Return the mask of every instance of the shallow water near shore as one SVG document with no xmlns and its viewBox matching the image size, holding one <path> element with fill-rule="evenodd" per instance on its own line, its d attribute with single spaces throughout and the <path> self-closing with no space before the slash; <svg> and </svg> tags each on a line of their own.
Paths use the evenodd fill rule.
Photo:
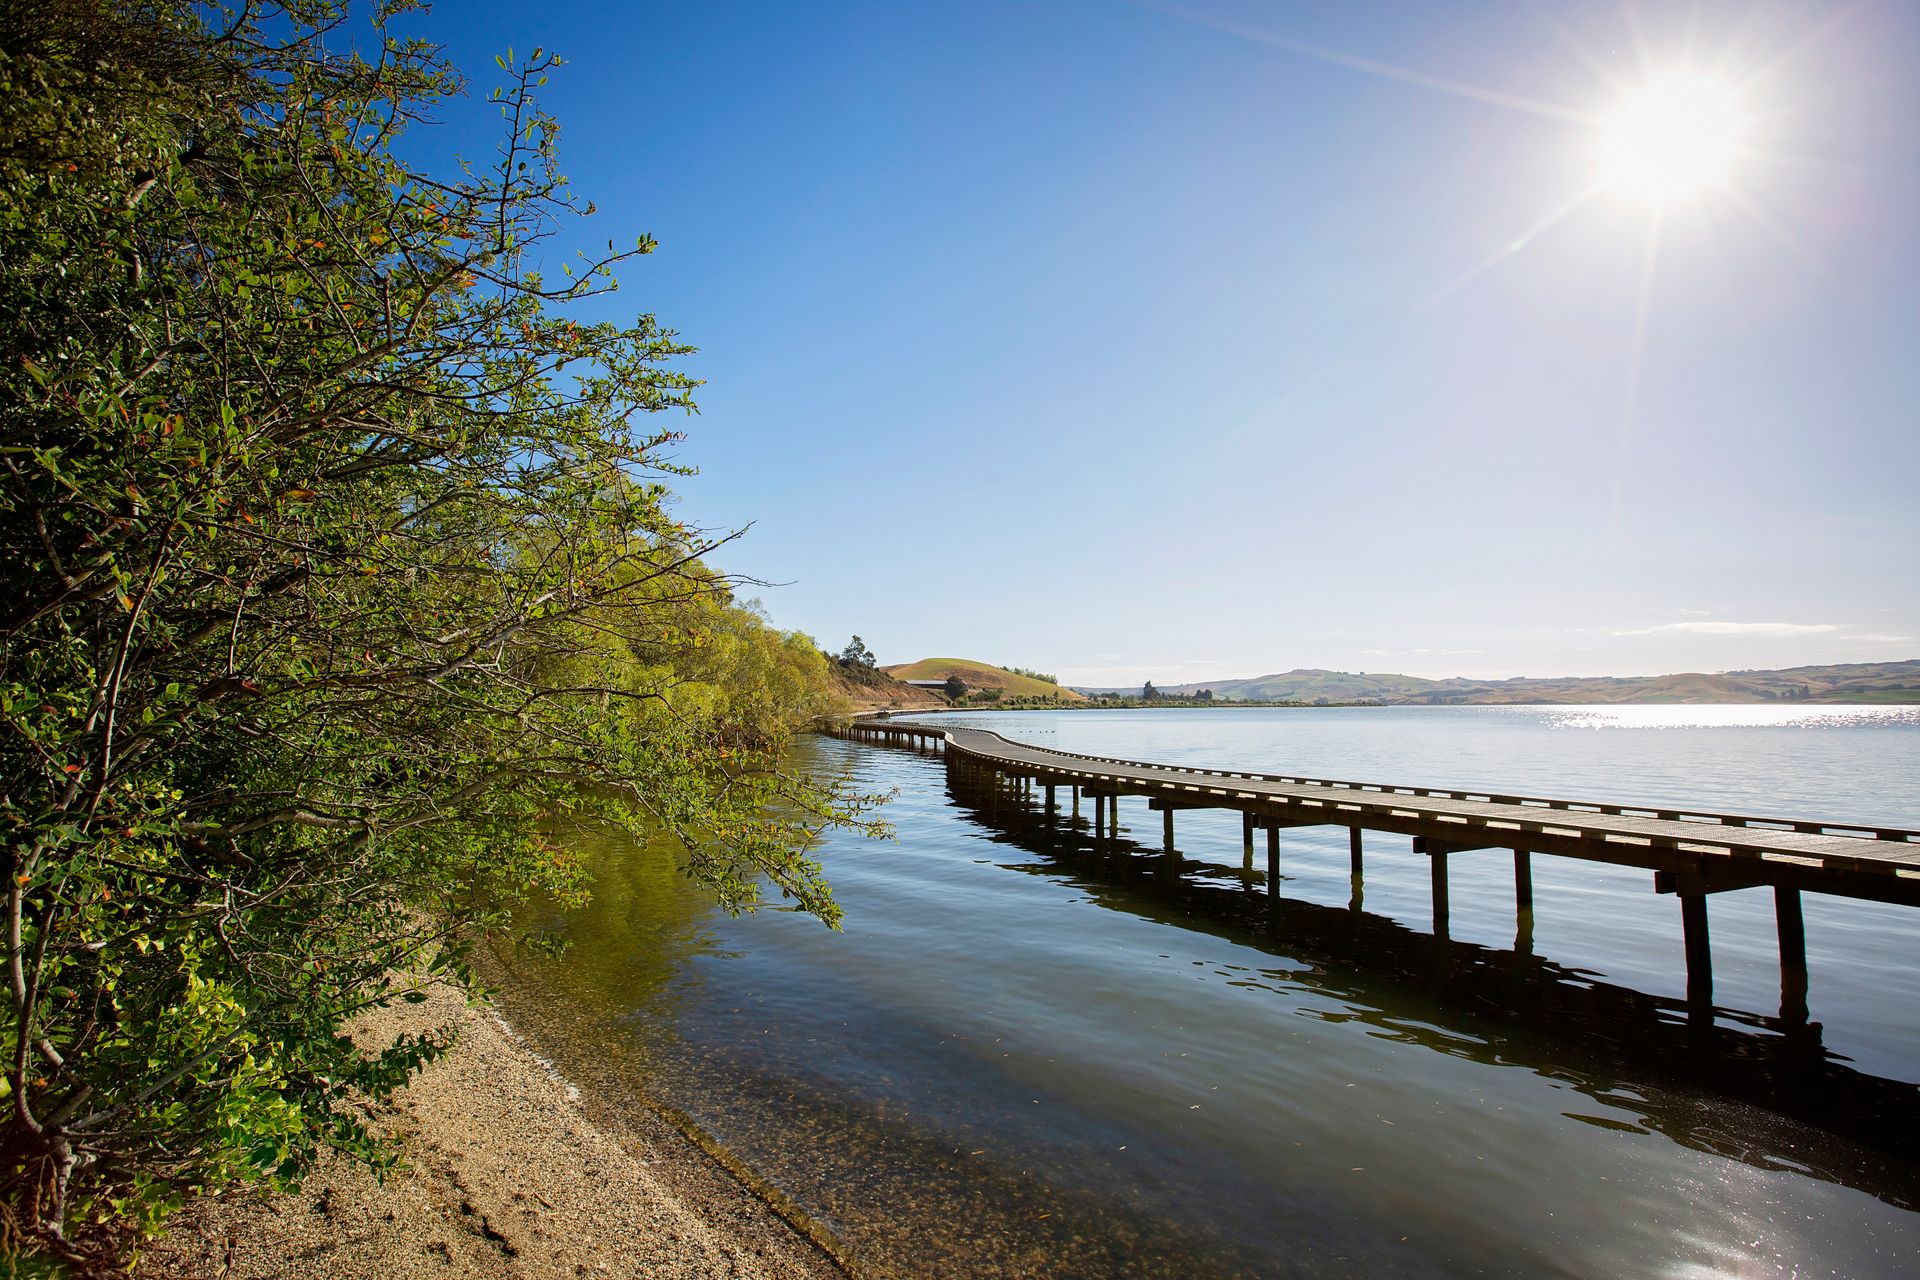
<svg viewBox="0 0 1920 1280">
<path fill-rule="evenodd" d="M 1243 860 L 1236 814 L 1180 813 L 1174 858 L 1160 852 L 1160 816 L 1123 799 L 1119 848 L 1095 845 L 1084 825 L 950 775 L 938 757 L 810 738 L 795 762 L 897 792 L 894 842 L 831 838 L 820 852 L 847 916 L 843 935 L 789 911 L 729 920 L 679 876 L 668 855 L 577 832 L 599 875 L 593 907 L 550 923 L 575 944 L 559 961 L 512 957 L 507 1007 L 561 1058 L 611 1066 L 694 1121 L 842 1238 L 865 1273 L 890 1276 L 1905 1275 L 1920 1267 L 1920 971 L 1920 911 L 1806 895 L 1811 1027 L 1782 1023 L 1771 894 L 1755 889 L 1711 898 L 1717 1024 L 1687 1027 L 1678 905 L 1639 871 L 1537 856 L 1532 935 L 1517 936 L 1510 860 L 1495 852 L 1452 858 L 1450 940 L 1432 938 L 1426 862 L 1399 837 L 1369 836 L 1364 882 L 1351 882 L 1344 829 L 1284 831 L 1278 899 Z M 1457 707 L 1027 713 L 963 718 L 1016 739 L 1067 750 L 1329 777 L 1920 826 L 1920 710 L 1842 707 Z"/>
</svg>

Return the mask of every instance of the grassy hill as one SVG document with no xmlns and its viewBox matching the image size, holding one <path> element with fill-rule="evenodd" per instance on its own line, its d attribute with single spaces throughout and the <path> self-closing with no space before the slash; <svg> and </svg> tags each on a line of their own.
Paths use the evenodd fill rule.
<svg viewBox="0 0 1920 1280">
<path fill-rule="evenodd" d="M 1211 687 L 1216 697 L 1239 700 L 1312 702 L 1318 699 L 1334 702 L 1378 700 L 1411 701 L 1439 690 L 1445 682 L 1411 676 L 1340 672 L 1322 669 L 1297 669 L 1290 672 L 1242 680 L 1221 681 L 1206 685 L 1179 686 L 1165 690 L 1171 693 L 1188 693 Z"/>
<path fill-rule="evenodd" d="M 986 663 L 956 658 L 928 658 L 916 662 L 883 667 L 885 672 L 898 680 L 943 680 L 955 675 L 971 690 L 998 689 L 1007 697 L 1051 698 L 1067 701 L 1084 701 L 1084 695 L 1070 689 Z"/>
<path fill-rule="evenodd" d="M 1220 699 L 1292 702 L 1371 702 L 1401 704 L 1500 703 L 1654 703 L 1881 702 L 1920 703 L 1920 659 L 1894 662 L 1836 664 L 1779 669 L 1632 677 L 1509 678 L 1504 680 L 1438 679 L 1383 673 L 1350 673 L 1308 668 L 1253 678 L 1161 687 L 1166 694 L 1186 695 L 1207 687 Z"/>
</svg>

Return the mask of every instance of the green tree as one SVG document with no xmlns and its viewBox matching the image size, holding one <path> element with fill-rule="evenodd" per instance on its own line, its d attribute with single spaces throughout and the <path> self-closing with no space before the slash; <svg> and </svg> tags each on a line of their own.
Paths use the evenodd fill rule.
<svg viewBox="0 0 1920 1280">
<path fill-rule="evenodd" d="M 832 924 L 838 913 L 806 848 L 822 824 L 864 822 L 866 798 L 790 779 L 775 768 L 781 734 L 761 695 L 804 712 L 810 649 L 740 609 L 703 559 L 726 540 L 683 526 L 664 507 L 676 430 L 643 425 L 655 413 L 690 410 L 693 381 L 670 366 L 687 348 L 655 319 L 580 324 L 567 311 L 654 243 L 536 270 L 561 219 L 588 213 L 557 168 L 557 126 L 534 97 L 555 58 L 504 61 L 499 154 L 443 177 L 410 170 L 393 151 L 409 125 L 461 87 L 427 47 L 390 33 L 384 4 L 362 57 L 331 0 L 213 10 L 182 2 L 27 0 L 0 25 L 0 485 L 0 822 L 6 828 L 0 1016 L 0 1250 L 40 1249 L 86 1265 L 104 1256 L 74 1223 L 152 1222 L 182 1187 L 297 1176 L 321 1143 L 385 1160 L 347 1100 L 388 1090 L 443 1047 L 429 1036 L 363 1054 L 339 1033 L 356 1011 L 409 995 L 398 973 L 464 970 L 465 949 L 526 891 L 579 895 L 579 865 L 541 832 L 557 812 L 677 833 L 691 869 L 732 909 L 751 907 L 765 882 Z M 717 636 L 729 646 L 705 668 L 695 658 Z M 750 693 L 712 693 L 751 671 Z"/>
<path fill-rule="evenodd" d="M 943 692 L 949 699 L 957 701 L 966 695 L 967 687 L 963 680 L 957 675 L 951 675 L 946 678 L 943 688 Z"/>
<path fill-rule="evenodd" d="M 850 667 L 861 667 L 871 670 L 877 666 L 877 660 L 858 635 L 853 635 L 838 659 L 844 665 Z"/>
<path fill-rule="evenodd" d="M 757 603 L 734 601 L 729 583 L 712 573 L 703 590 L 673 602 L 660 602 L 651 629 L 625 636 L 627 647 L 658 697 L 647 714 L 664 719 L 690 719 L 711 725 L 729 746 L 771 750 L 786 740 L 792 726 L 836 710 L 837 700 L 828 678 L 829 662 L 806 635 L 774 629 Z M 689 574 L 704 572 L 689 565 Z"/>
</svg>

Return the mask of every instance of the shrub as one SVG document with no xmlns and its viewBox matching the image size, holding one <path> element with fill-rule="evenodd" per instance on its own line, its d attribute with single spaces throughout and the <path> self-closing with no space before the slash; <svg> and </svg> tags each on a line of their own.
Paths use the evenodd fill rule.
<svg viewBox="0 0 1920 1280">
<path fill-rule="evenodd" d="M 626 325 L 576 323 L 566 305 L 612 286 L 612 268 L 653 248 L 649 238 L 546 279 L 526 264 L 562 218 L 585 212 L 557 171 L 556 128 L 534 96 L 556 60 L 536 51 L 495 94 L 508 125 L 496 164 L 443 179 L 408 169 L 392 150 L 411 122 L 458 87 L 429 49 L 380 28 L 364 59 L 334 33 L 347 14 L 324 0 L 222 13 L 186 3 L 34 0 L 0 23 L 0 405 L 0 755 L 7 983 L 1 985 L 0 1253 L 32 1248 L 90 1267 L 107 1254 L 74 1224 L 151 1225 L 184 1187 L 298 1176 L 321 1144 L 386 1159 L 346 1101 L 390 1089 L 444 1046 L 429 1036 L 363 1055 L 340 1032 L 356 1011 L 407 996 L 397 972 L 462 972 L 465 948 L 523 893 L 580 894 L 580 865 L 541 828 L 558 811 L 677 833 L 694 872 L 732 909 L 752 906 L 763 879 L 831 924 L 837 911 L 805 847 L 820 824 L 861 820 L 865 800 L 781 776 L 777 718 L 755 708 L 820 676 L 805 643 L 744 619 L 704 557 L 726 540 L 683 526 L 665 510 L 673 430 L 642 425 L 656 413 L 690 410 L 693 382 L 671 365 L 688 348 L 650 315 Z M 758 667 L 752 705 L 701 693 Z"/>
</svg>

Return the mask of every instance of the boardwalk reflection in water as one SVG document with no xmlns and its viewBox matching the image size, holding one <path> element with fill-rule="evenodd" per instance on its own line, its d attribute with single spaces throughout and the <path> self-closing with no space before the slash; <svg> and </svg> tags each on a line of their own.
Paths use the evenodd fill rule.
<svg viewBox="0 0 1920 1280">
<path fill-rule="evenodd" d="M 1100 906 L 1259 949 L 1289 962 L 1282 971 L 1246 973 L 1240 980 L 1257 987 L 1272 978 L 1329 995 L 1382 1036 L 1453 1056 L 1547 1073 L 1675 1142 L 1764 1169 L 1788 1170 L 1861 1190 L 1902 1208 L 1920 1208 L 1920 1186 L 1911 1157 L 1920 1134 L 1920 1087 L 1855 1071 L 1821 1044 L 1820 1026 L 1721 1006 L 1711 1026 L 1689 1020 L 1687 1004 L 1606 982 L 1532 953 L 1531 922 L 1523 916 L 1511 950 L 1449 940 L 1365 911 L 1365 879 L 1355 874 L 1348 907 L 1331 907 L 1286 897 L 1284 872 L 1276 896 L 1250 853 L 1239 866 L 1198 859 L 1096 828 L 1091 819 L 1055 811 L 995 775 L 949 769 L 949 795 L 967 817 L 1040 860 L 1007 861 L 1002 869 L 1030 875 L 1064 876 Z M 1697 1090 L 1739 1100 L 1762 1110 L 1703 1109 Z M 1778 1115 L 1845 1140 L 1823 1143 L 1797 1126 L 1783 1135 Z M 1566 1113 L 1570 1118 L 1605 1128 L 1633 1129 L 1614 1118 Z M 1391 1002 L 1380 1000 L 1382 981 L 1395 985 Z"/>
<path fill-rule="evenodd" d="M 1236 823 L 1183 816 L 1179 861 L 1129 843 L 1106 847 L 996 790 L 958 787 L 942 759 L 820 738 L 801 745 L 795 766 L 899 794 L 888 810 L 897 842 L 829 835 L 819 852 L 847 914 L 844 934 L 786 911 L 730 920 L 674 873 L 670 851 L 581 838 L 601 889 L 586 912 L 527 921 L 574 941 L 565 958 L 519 957 L 506 1002 L 581 1082 L 635 1080 L 702 1127 L 847 1242 L 864 1275 L 1179 1280 L 1401 1276 L 1907 1276 L 1920 1249 L 1919 1178 L 1893 1149 L 1914 1131 L 1912 1092 L 1806 1043 L 1788 1046 L 1774 1021 L 1723 1007 L 1704 1047 L 1686 1029 L 1682 1002 L 1632 990 L 1671 972 L 1670 957 L 1646 949 L 1671 934 L 1670 901 L 1604 867 L 1540 876 L 1538 958 L 1514 952 L 1510 880 L 1461 867 L 1450 946 L 1424 933 L 1426 862 L 1385 838 L 1369 847 L 1364 900 L 1350 908 L 1346 841 L 1302 832 L 1286 841 L 1279 903 L 1241 862 Z M 1837 947 L 1828 916 L 1809 909 L 1824 978 L 1813 992 L 1828 1043 L 1868 1047 L 1881 1074 L 1900 1075 L 1911 1060 L 1900 974 L 1877 975 L 1872 1003 L 1851 979 L 1901 953 L 1907 909 L 1867 906 Z M 1771 946 L 1747 947 L 1736 900 L 1726 909 L 1727 993 L 1771 994 Z M 1883 736 L 1862 752 L 1817 730 L 1795 738 L 1797 760 L 1818 749 L 1903 772 Z M 1328 732 L 1400 733 L 1409 717 L 1373 716 Z M 1788 1117 L 1796 1071 L 1825 1109 Z M 1501 760 L 1538 746 L 1540 732 L 1504 731 Z M 1461 716 L 1448 739 L 1472 745 L 1475 727 Z M 1500 910 L 1480 910 L 1488 886 L 1500 889 Z"/>
</svg>

